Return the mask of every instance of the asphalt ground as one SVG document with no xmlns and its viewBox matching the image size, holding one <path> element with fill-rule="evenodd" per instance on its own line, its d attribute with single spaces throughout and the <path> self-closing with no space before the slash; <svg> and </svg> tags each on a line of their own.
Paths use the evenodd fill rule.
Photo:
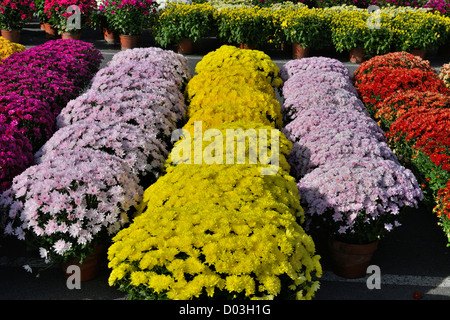
<svg viewBox="0 0 450 320">
<path fill-rule="evenodd" d="M 379 288 L 370 289 L 370 272 L 365 278 L 355 279 L 347 279 L 336 276 L 330 266 L 327 249 L 320 241 L 316 242 L 317 251 L 322 257 L 321 261 L 324 272 L 314 301 L 351 300 L 417 300 L 413 294 L 419 292 L 422 300 L 450 300 L 450 248 L 446 246 L 447 242 L 442 231 L 437 224 L 437 218 L 432 214 L 431 209 L 421 206 L 417 209 L 412 209 L 404 218 L 403 225 L 381 240 L 372 260 L 372 264 L 378 266 L 381 273 Z M 81 289 L 69 289 L 66 280 L 59 266 L 54 266 L 42 271 L 37 276 L 37 270 L 44 266 L 36 253 L 26 251 L 23 243 L 13 239 L 0 239 L 0 300 L 126 300 L 127 295 L 108 285 L 109 270 L 105 256 L 100 273 L 95 279 L 81 283 Z M 102 67 L 109 61 L 114 54 L 120 51 L 120 45 L 108 45 L 98 30 L 88 30 L 83 32 L 81 40 L 94 43 L 104 56 Z M 21 41 L 27 48 L 46 42 L 45 32 L 40 30 L 37 23 L 31 23 L 22 30 Z M 196 54 L 188 55 L 189 65 L 193 71 L 197 62 L 208 52 L 217 48 L 221 45 L 214 39 L 206 39 L 196 47 Z M 270 49 L 265 50 L 280 67 L 291 58 L 288 52 Z M 450 61 L 450 57 L 441 56 L 436 52 L 431 52 L 427 58 L 433 67 L 437 68 Z M 341 61 L 353 72 L 358 65 L 350 63 L 346 55 L 332 52 L 331 56 Z M 138 46 L 146 47 L 155 45 L 149 33 L 143 33 Z M 25 271 L 23 265 L 28 265 L 33 269 L 32 273 Z M 322 52 L 312 52 L 313 55 L 322 55 Z"/>
</svg>

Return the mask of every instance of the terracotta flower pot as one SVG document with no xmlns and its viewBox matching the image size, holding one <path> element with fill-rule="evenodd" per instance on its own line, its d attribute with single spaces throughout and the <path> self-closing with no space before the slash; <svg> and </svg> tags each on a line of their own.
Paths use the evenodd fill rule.
<svg viewBox="0 0 450 320">
<path fill-rule="evenodd" d="M 181 54 L 192 54 L 194 51 L 194 44 L 193 40 L 187 39 L 183 39 L 182 41 L 178 43 L 177 48 L 177 52 Z"/>
<path fill-rule="evenodd" d="M 62 39 L 69 39 L 80 40 L 81 36 L 81 32 L 73 33 L 67 32 L 63 32 L 61 35 Z"/>
<path fill-rule="evenodd" d="M 292 46 L 292 55 L 294 59 L 299 59 L 304 58 L 309 56 L 309 54 L 310 48 L 308 47 L 305 48 L 298 44 L 297 43 L 293 43 Z"/>
<path fill-rule="evenodd" d="M 120 35 L 120 39 L 121 49 L 122 50 L 132 49 L 137 47 L 139 39 L 139 36 L 135 35 Z"/>
<path fill-rule="evenodd" d="M 6 39 L 10 41 L 15 43 L 19 43 L 20 39 L 20 30 L 10 30 L 12 31 L 6 30 L 1 30 L 1 36 Z"/>
<path fill-rule="evenodd" d="M 370 264 L 373 255 L 378 245 L 378 240 L 375 241 L 368 244 L 350 244 L 336 240 L 332 240 L 329 245 L 330 256 L 332 261 L 334 273 L 339 276 L 346 278 L 359 278 L 364 277 L 367 273 L 367 268 Z"/>
<path fill-rule="evenodd" d="M 67 270 L 70 266 L 74 265 L 80 268 L 80 282 L 91 280 L 95 278 L 98 274 L 100 269 L 103 255 L 105 247 L 100 245 L 95 248 L 93 252 L 89 255 L 80 263 L 80 259 L 74 259 L 62 264 L 62 270 L 65 277 L 68 278 L 73 274 L 73 271 Z"/>
<path fill-rule="evenodd" d="M 418 56 L 423 59 L 425 58 L 426 54 L 426 50 L 416 49 L 417 50 L 412 50 L 411 53 L 412 54 L 416 56 Z"/>
<path fill-rule="evenodd" d="M 253 50 L 255 49 L 255 46 L 253 45 L 248 44 L 240 43 L 240 49 L 244 49 Z"/>
<path fill-rule="evenodd" d="M 365 59 L 365 50 L 360 48 L 355 48 L 351 50 L 350 51 L 350 62 L 355 63 L 360 63 L 364 61 Z"/>
<path fill-rule="evenodd" d="M 58 33 L 56 29 L 50 24 L 49 23 L 45 23 L 44 25 L 45 29 L 45 32 L 47 39 L 54 39 L 58 38 Z"/>
<path fill-rule="evenodd" d="M 118 38 L 117 33 L 109 29 L 110 28 L 103 27 L 103 32 L 104 40 L 109 44 L 115 44 L 119 42 L 120 42 L 120 38 L 117 42 Z"/>
</svg>

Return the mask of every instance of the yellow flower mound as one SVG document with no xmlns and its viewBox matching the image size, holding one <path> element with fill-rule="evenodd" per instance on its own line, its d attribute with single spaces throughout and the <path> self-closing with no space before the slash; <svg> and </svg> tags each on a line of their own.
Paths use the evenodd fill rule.
<svg viewBox="0 0 450 320">
<path fill-rule="evenodd" d="M 257 90 L 258 90 L 271 96 L 275 97 L 275 92 L 270 82 L 265 75 L 261 72 L 239 66 L 234 66 L 217 70 L 218 69 L 208 69 L 194 76 L 188 83 L 185 92 L 188 104 L 196 96 L 205 96 L 214 94 L 214 89 L 221 88 L 233 88 L 233 90 L 242 90 L 244 86 Z"/>
<path fill-rule="evenodd" d="M 202 121 L 202 126 L 203 130 L 216 128 L 225 122 L 239 121 L 252 122 L 256 122 L 276 128 L 281 127 L 277 124 L 281 121 L 281 118 L 277 118 L 277 122 L 269 116 L 266 110 L 272 106 L 263 101 L 260 103 L 256 103 L 253 109 L 247 109 L 247 106 L 238 104 L 222 104 L 210 106 L 206 108 L 201 109 L 193 114 L 183 128 L 189 131 L 193 136 L 194 132 L 194 123 L 197 121 Z"/>
<path fill-rule="evenodd" d="M 136 219 L 130 227 L 121 231 L 116 235 L 108 252 L 109 267 L 113 269 L 109 278 L 109 285 L 119 284 L 132 290 L 132 298 L 142 298 L 156 296 L 176 300 L 184 300 L 201 297 L 221 298 L 225 295 L 229 298 L 268 298 L 280 295 L 283 286 L 289 296 L 299 299 L 311 299 L 319 286 L 318 281 L 313 281 L 312 276 L 322 274 L 319 258 L 315 253 L 314 242 L 295 221 L 291 214 L 281 214 L 269 208 L 258 210 L 251 208 L 243 208 L 239 211 L 231 210 L 212 204 L 187 204 L 181 207 L 171 208 L 167 206 L 148 210 Z"/>
<path fill-rule="evenodd" d="M 291 152 L 292 144 L 283 133 L 273 127 L 256 122 L 248 121 L 236 121 L 219 124 L 212 130 L 207 132 L 199 130 L 188 134 L 175 143 L 167 161 L 167 167 L 181 163 L 191 164 L 198 163 L 212 164 L 210 163 L 225 164 L 264 164 L 273 163 L 275 157 L 279 167 L 289 173 L 290 166 L 285 157 Z M 261 151 L 263 147 L 267 146 L 267 151 Z M 196 128 L 200 130 L 198 122 Z M 276 143 L 272 149 L 272 142 Z"/>
<path fill-rule="evenodd" d="M 269 165 L 235 164 L 187 164 L 181 163 L 176 166 L 167 168 L 167 173 L 159 178 L 155 183 L 145 190 L 142 201 L 138 206 L 137 215 L 149 210 L 150 212 L 159 207 L 181 207 L 193 204 L 203 204 L 210 203 L 222 206 L 228 210 L 241 210 L 245 208 L 257 211 L 268 206 L 272 209 L 284 214 L 288 213 L 299 218 L 300 222 L 304 222 L 304 211 L 300 204 L 300 198 L 294 178 L 283 170 L 279 170 L 274 175 L 261 175 L 261 168 Z"/>
<path fill-rule="evenodd" d="M 210 127 L 207 123 L 215 121 L 207 114 L 211 113 L 213 118 L 216 113 L 225 112 L 235 119 L 240 120 L 232 113 L 249 113 L 249 115 L 259 115 L 257 119 L 261 119 L 261 123 L 270 123 L 273 127 L 280 128 L 283 126 L 283 119 L 279 102 L 275 97 L 257 90 L 242 86 L 240 90 L 232 87 L 212 87 L 210 95 L 197 95 L 193 97 L 188 107 L 188 115 L 189 119 L 187 125 L 190 126 L 192 122 L 201 120 L 206 121 L 205 128 Z M 207 111 L 212 109 L 214 112 Z"/>
<path fill-rule="evenodd" d="M 273 87 L 277 87 L 281 86 L 282 82 L 281 78 L 279 76 L 280 69 L 271 59 L 268 55 L 261 51 L 257 50 L 243 50 L 234 46 L 224 45 L 218 49 L 209 53 L 202 58 L 202 60 L 197 63 L 195 70 L 198 74 L 207 70 L 213 70 L 219 68 L 222 70 L 237 66 L 243 68 L 247 68 L 256 71 L 262 72 L 269 80 Z"/>
<path fill-rule="evenodd" d="M 25 51 L 25 46 L 22 45 L 17 43 L 11 42 L 8 40 L 0 36 L 0 61 L 7 58 L 14 53 L 19 52 Z"/>
</svg>

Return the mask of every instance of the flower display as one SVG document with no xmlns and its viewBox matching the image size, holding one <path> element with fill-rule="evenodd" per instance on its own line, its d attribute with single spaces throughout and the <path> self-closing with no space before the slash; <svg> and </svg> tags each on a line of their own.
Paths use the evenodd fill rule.
<svg viewBox="0 0 450 320">
<path fill-rule="evenodd" d="M 33 164 L 33 158 L 32 147 L 28 139 L 11 125 L 4 122 L 0 122 L 0 193 L 5 191 L 11 186 L 13 178 L 28 167 Z"/>
<path fill-rule="evenodd" d="M 439 77 L 445 84 L 449 89 L 450 87 L 450 63 L 447 63 L 442 66 L 439 71 Z"/>
<path fill-rule="evenodd" d="M 129 293 L 131 299 L 184 299 L 205 298 L 238 299 L 283 297 L 287 298 L 312 299 L 319 284 L 313 277 L 320 277 L 322 272 L 312 239 L 304 231 L 300 225 L 304 217 L 295 180 L 288 172 L 289 166 L 285 159 L 292 145 L 268 120 L 266 114 L 272 110 L 280 114 L 280 105 L 270 102 L 274 99 L 273 78 L 254 66 L 254 62 L 243 54 L 227 57 L 227 62 L 208 56 L 212 65 L 202 60 L 198 65 L 200 71 L 187 83 L 188 121 L 174 146 L 166 163 L 166 172 L 156 182 L 146 189 L 132 224 L 118 234 L 108 252 L 109 266 L 112 270 L 108 282 Z M 265 159 L 252 153 L 260 141 L 264 132 L 268 133 L 266 151 L 279 156 L 282 169 L 267 175 L 261 173 L 261 169 L 272 167 Z M 243 143 L 245 150 L 229 149 L 228 129 L 233 131 L 233 145 Z M 199 163 L 195 153 L 199 144 L 203 159 Z M 239 154 L 245 158 L 245 163 L 239 163 Z M 232 91 L 242 92 L 243 98 L 236 95 Z M 237 102 L 227 99 L 229 93 Z M 231 157 L 235 160 L 231 164 L 226 160 Z M 273 135 L 280 137 L 274 144 Z M 130 245 L 137 249 L 131 253 Z M 210 161 L 209 155 L 218 161 Z M 206 88 L 203 83 L 211 83 Z M 203 133 L 208 135 L 204 141 Z"/>
<path fill-rule="evenodd" d="M 146 131 L 137 126 L 131 125 L 124 122 L 100 122 L 84 120 L 62 128 L 57 131 L 42 147 L 35 155 L 36 163 L 41 163 L 46 161 L 62 150 L 79 150 L 86 148 L 103 151 L 118 157 L 125 161 L 130 167 L 132 172 L 140 178 L 140 185 L 149 185 L 155 181 L 160 173 L 168 154 L 168 152 L 162 142 L 158 139 L 155 131 Z"/>
<path fill-rule="evenodd" d="M 95 10 L 97 5 L 95 0 L 44 0 L 44 13 L 47 17 L 47 21 L 60 33 L 65 32 L 79 32 L 83 28 L 90 24 L 91 15 Z M 80 24 L 79 26 L 74 23 L 70 24 L 70 17 L 75 14 L 75 11 L 70 11 L 69 7 L 77 5 L 77 13 L 80 20 Z"/>
<path fill-rule="evenodd" d="M 1 60 L 3 60 L 7 58 L 14 53 L 19 52 L 25 51 L 25 47 L 22 45 L 17 43 L 11 42 L 8 40 L 0 36 L 0 65 L 2 62 Z"/>
<path fill-rule="evenodd" d="M 339 238 L 354 242 L 367 243 L 375 240 L 400 225 L 399 219 L 401 208 L 405 206 L 415 207 L 422 198 L 422 193 L 412 172 L 393 161 L 380 158 L 359 158 L 355 157 L 335 160 L 317 168 L 308 174 L 299 181 L 299 190 L 305 202 L 308 203 L 307 216 L 320 221 L 329 228 L 331 233 Z"/>
<path fill-rule="evenodd" d="M 74 257 L 85 257 L 92 249 L 96 243 L 116 233 L 128 220 L 127 213 L 136 203 L 142 194 L 142 189 L 138 184 L 136 176 L 132 174 L 128 165 L 118 158 L 101 151 L 62 151 L 39 165 L 31 166 L 14 179 L 12 187 L 1 195 L 0 204 L 1 211 L 6 218 L 4 231 L 6 235 L 12 235 L 21 240 L 26 240 L 28 244 L 34 244 L 35 248 L 39 250 L 40 256 L 47 262 L 64 261 Z"/>
<path fill-rule="evenodd" d="M 197 3 L 187 4 L 179 2 L 172 2 L 165 5 L 164 10 L 160 11 L 157 19 L 156 26 L 155 41 L 160 45 L 165 47 L 171 44 L 176 44 L 185 39 L 188 39 L 196 42 L 200 39 L 215 33 L 215 18 L 216 12 L 215 8 L 208 3 Z"/>
<path fill-rule="evenodd" d="M 144 29 L 148 26 L 150 21 L 149 18 L 156 10 L 155 2 L 151 0 L 144 0 L 140 1 L 134 0 L 125 0 L 115 1 L 105 0 L 99 7 L 100 11 L 104 16 L 106 20 L 106 24 L 116 31 L 123 35 L 141 35 Z"/>
<path fill-rule="evenodd" d="M 53 134 L 55 127 L 55 117 L 48 104 L 39 100 L 31 98 L 26 98 L 23 96 L 15 94 L 7 94 L 9 95 L 0 96 L 0 122 L 11 124 L 15 129 L 23 134 L 30 141 L 33 151 L 36 152 Z"/>
<path fill-rule="evenodd" d="M 32 20 L 34 11 L 36 10 L 35 3 L 31 0 L 3 0 L 0 4 L 0 29 L 7 30 L 18 30 L 22 29 L 25 23 Z"/>
</svg>

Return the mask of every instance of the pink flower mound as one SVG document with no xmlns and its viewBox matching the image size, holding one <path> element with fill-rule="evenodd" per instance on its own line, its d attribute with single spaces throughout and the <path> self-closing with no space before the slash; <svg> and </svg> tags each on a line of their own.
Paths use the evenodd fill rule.
<svg viewBox="0 0 450 320">
<path fill-rule="evenodd" d="M 130 167 L 133 173 L 137 175 L 141 180 L 146 179 L 146 184 L 151 184 L 156 180 L 163 167 L 165 161 L 168 155 L 167 149 L 157 137 L 156 131 L 151 131 L 143 129 L 137 126 L 118 121 L 114 123 L 105 122 L 105 123 L 87 120 L 83 120 L 62 128 L 57 131 L 53 136 L 35 155 L 36 163 L 42 163 L 52 158 L 62 150 L 72 150 L 76 151 L 84 149 L 89 149 L 100 150 L 120 158 L 126 162 Z"/>
<path fill-rule="evenodd" d="M 422 195 L 416 179 L 410 170 L 404 168 L 394 161 L 380 158 L 371 158 L 349 157 L 331 161 L 315 169 L 302 178 L 298 184 L 300 194 L 308 206 L 308 218 L 311 222 L 317 215 L 329 220 L 326 224 L 333 227 L 332 233 L 340 234 L 351 233 L 358 218 L 364 223 L 374 224 L 381 220 L 381 229 L 389 231 L 394 227 L 399 225 L 398 216 L 402 207 L 407 206 L 416 207 Z"/>
<path fill-rule="evenodd" d="M 341 63 L 324 59 L 311 58 L 286 64 L 284 69 L 287 80 L 283 88 L 284 101 L 283 112 L 285 117 L 291 121 L 281 130 L 293 144 L 292 152 L 287 158 L 291 166 L 293 175 L 299 180 L 298 186 L 305 212 L 308 227 L 325 227 L 331 235 L 349 242 L 360 243 L 373 241 L 400 224 L 398 219 L 401 208 L 405 206 L 414 207 L 423 196 L 416 179 L 411 171 L 401 166 L 392 150 L 387 145 L 384 132 L 371 117 L 360 100 Z"/>
<path fill-rule="evenodd" d="M 139 185 L 136 177 L 124 161 L 103 151 L 85 149 L 78 151 L 63 151 L 46 161 L 34 166 L 30 167 L 14 179 L 12 187 L 0 195 L 0 210 L 8 213 L 3 218 L 5 234 L 14 236 L 36 246 L 42 256 L 46 261 L 64 258 L 68 259 L 81 256 L 85 249 L 92 246 L 98 241 L 114 234 L 128 221 L 124 213 L 137 203 L 143 193 L 143 189 Z"/>
<path fill-rule="evenodd" d="M 332 58 L 324 57 L 309 57 L 305 58 L 299 59 L 289 61 L 280 68 L 280 75 L 284 82 L 286 81 L 294 75 L 302 71 L 311 71 L 315 73 L 336 72 L 341 74 L 345 78 L 349 80 L 351 79 L 350 73 L 347 67 L 343 63 L 338 60 Z"/>
</svg>

